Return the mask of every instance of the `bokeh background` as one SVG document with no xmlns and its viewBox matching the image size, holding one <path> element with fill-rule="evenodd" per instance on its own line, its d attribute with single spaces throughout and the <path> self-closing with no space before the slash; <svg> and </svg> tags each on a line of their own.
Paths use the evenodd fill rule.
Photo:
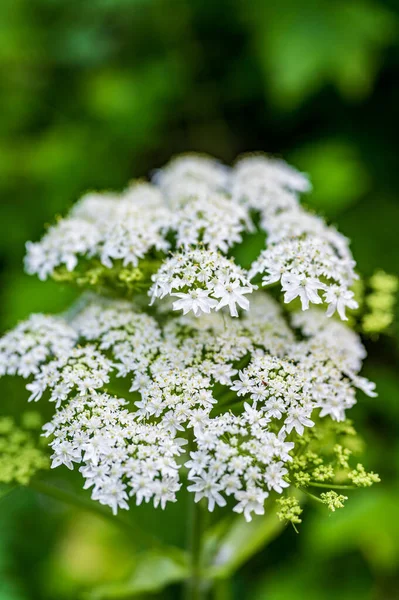
<svg viewBox="0 0 399 600">
<path fill-rule="evenodd" d="M 131 178 L 148 174 L 178 152 L 204 151 L 230 163 L 239 153 L 258 150 L 280 155 L 311 175 L 315 191 L 306 201 L 350 237 L 360 271 L 367 276 L 378 268 L 398 274 L 399 250 L 398 147 L 399 65 L 399 7 L 396 0 L 278 0 L 62 0 L 0 0 L 0 256 L 1 301 L 0 330 L 4 330 L 34 311 L 59 311 L 68 305 L 74 293 L 52 283 L 42 283 L 23 274 L 24 241 L 41 237 L 44 223 L 50 223 L 88 189 L 122 189 Z M 363 400 L 353 411 L 367 447 L 364 463 L 381 474 L 382 483 L 370 490 L 354 492 L 344 511 L 331 515 L 309 506 L 299 536 L 290 528 L 238 572 L 229 591 L 231 598 L 250 600 L 395 600 L 399 587 L 399 437 L 398 328 L 367 343 L 370 356 L 364 373 L 378 383 L 379 398 Z M 81 590 L 125 575 L 131 567 L 131 540 L 105 521 L 55 503 L 22 489 L 0 500 L 0 600 L 78 600 Z M 177 510 L 164 517 L 147 513 L 147 521 L 171 539 L 179 541 L 184 534 Z M 1 408 L 17 415 L 25 405 L 23 387 L 1 381 Z M 172 588 L 155 598 L 177 598 L 177 591 Z"/>
</svg>

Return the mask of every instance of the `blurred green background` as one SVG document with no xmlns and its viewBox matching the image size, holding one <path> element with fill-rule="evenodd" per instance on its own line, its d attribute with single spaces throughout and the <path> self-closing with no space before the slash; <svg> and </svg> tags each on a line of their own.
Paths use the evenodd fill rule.
<svg viewBox="0 0 399 600">
<path fill-rule="evenodd" d="M 205 151 L 229 163 L 241 152 L 259 150 L 280 155 L 310 174 L 315 190 L 306 201 L 348 235 L 361 272 L 369 276 L 377 267 L 398 274 L 399 248 L 398 154 L 399 58 L 399 7 L 397 1 L 226 0 L 0 0 L 0 224 L 1 331 L 33 311 L 59 311 L 69 304 L 74 292 L 51 283 L 42 283 L 23 274 L 24 241 L 41 237 L 44 223 L 49 223 L 88 189 L 123 188 L 130 178 L 148 174 L 178 152 Z M 352 413 L 367 444 L 365 464 L 381 474 L 382 483 L 371 490 L 353 492 L 345 511 L 330 515 L 309 506 L 299 536 L 290 528 L 238 572 L 232 584 L 231 597 L 238 600 L 354 600 L 395 600 L 399 587 L 399 435 L 398 329 L 367 343 L 369 358 L 364 373 L 377 382 L 379 398 L 362 400 Z M 127 575 L 132 568 L 133 541 L 103 521 L 20 489 L 0 501 L 0 600 L 78 600 L 82 589 Z M 141 511 L 140 517 L 177 544 L 184 536 L 177 507 L 164 514 Z M 26 407 L 23 386 L 5 381 L 1 383 L 2 411 L 18 414 Z M 172 588 L 154 598 L 177 598 L 177 590 Z"/>
</svg>

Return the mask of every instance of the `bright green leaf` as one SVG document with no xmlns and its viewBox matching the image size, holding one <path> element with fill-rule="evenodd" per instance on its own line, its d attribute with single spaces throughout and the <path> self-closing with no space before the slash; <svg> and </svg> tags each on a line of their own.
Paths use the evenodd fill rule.
<svg viewBox="0 0 399 600">
<path fill-rule="evenodd" d="M 266 512 L 264 516 L 255 517 L 248 524 L 241 515 L 225 521 L 209 532 L 206 540 L 205 553 L 209 553 L 206 576 L 210 578 L 222 578 L 229 577 L 243 564 L 280 533 L 285 525 L 277 518 L 274 505 L 266 505 Z"/>
<path fill-rule="evenodd" d="M 364 97 L 370 90 L 380 63 L 382 50 L 392 42 L 396 34 L 397 23 L 396 16 L 384 7 L 362 0 L 323 2 L 310 1 L 299 6 L 296 0 L 281 0 L 278 6 L 258 0 L 252 6 L 252 11 L 245 6 L 247 20 L 255 35 L 255 43 L 260 66 L 264 72 L 266 85 L 277 106 L 289 109 L 295 106 L 327 84 L 332 83 L 346 98 L 357 99 Z"/>
<path fill-rule="evenodd" d="M 310 174 L 314 192 L 310 195 L 306 196 L 305 200 L 308 205 L 322 211 L 329 216 L 334 216 L 360 199 L 367 189 L 369 184 L 369 177 L 366 170 L 356 152 L 355 148 L 345 141 L 333 140 L 324 140 L 318 143 L 309 145 L 296 151 L 292 158 L 294 163 L 302 170 Z"/>
<path fill-rule="evenodd" d="M 137 555 L 137 560 L 132 575 L 125 581 L 113 584 L 107 584 L 97 588 L 86 595 L 87 600 L 106 600 L 131 598 L 139 594 L 152 593 L 159 592 L 167 586 L 173 583 L 177 583 L 186 579 L 189 573 L 186 555 L 183 551 L 175 549 L 170 551 L 166 554 L 155 551 L 147 552 Z"/>
</svg>

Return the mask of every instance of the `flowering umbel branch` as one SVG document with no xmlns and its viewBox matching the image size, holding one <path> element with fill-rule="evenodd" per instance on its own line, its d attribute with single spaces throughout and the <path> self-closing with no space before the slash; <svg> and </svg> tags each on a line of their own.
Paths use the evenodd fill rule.
<svg viewBox="0 0 399 600">
<path fill-rule="evenodd" d="M 244 157 L 231 170 L 210 158 L 185 156 L 177 159 L 155 174 L 152 183 L 136 182 L 121 194 L 89 194 L 81 198 L 69 215 L 50 228 L 40 243 L 27 243 L 27 272 L 69 281 L 96 291 L 65 316 L 33 315 L 0 340 L 0 374 L 26 377 L 31 402 L 44 399 L 54 403 L 54 416 L 43 428 L 52 451 L 52 467 L 78 467 L 94 499 L 116 511 L 129 508 L 130 497 L 137 503 L 153 501 L 155 508 L 175 501 L 184 480 L 197 503 L 204 498 L 210 511 L 227 505 L 250 521 L 254 514 L 263 514 L 265 501 L 270 494 L 280 498 L 280 517 L 298 524 L 301 510 L 290 489 L 323 485 L 330 490 L 319 497 L 332 511 L 342 506 L 345 497 L 332 491 L 340 485 L 369 485 L 379 478 L 349 464 L 350 448 L 342 431 L 347 411 L 355 404 L 357 388 L 374 397 L 374 385 L 359 375 L 365 351 L 358 336 L 345 324 L 346 310 L 358 308 L 351 287 L 357 276 L 347 239 L 319 218 L 306 212 L 299 203 L 299 193 L 310 190 L 307 178 L 281 161 L 259 156 Z M 247 270 L 234 258 L 244 239 L 262 231 L 266 245 Z M 322 453 L 332 435 L 335 449 L 327 456 Z M 296 309 L 287 312 L 283 303 L 300 300 Z M 277 283 L 283 293 L 282 306 L 275 292 Z"/>
</svg>

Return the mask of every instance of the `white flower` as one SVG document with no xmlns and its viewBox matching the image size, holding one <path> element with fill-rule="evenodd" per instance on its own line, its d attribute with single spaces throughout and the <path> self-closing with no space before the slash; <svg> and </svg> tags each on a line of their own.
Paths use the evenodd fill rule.
<svg viewBox="0 0 399 600">
<path fill-rule="evenodd" d="M 189 491 L 195 492 L 195 502 L 199 502 L 204 496 L 208 501 L 208 510 L 213 512 L 215 504 L 222 507 L 226 505 L 226 501 L 220 493 L 223 488 L 221 484 L 214 481 L 214 478 L 210 475 L 192 476 L 192 481 L 196 482 L 188 487 Z"/>
<path fill-rule="evenodd" d="M 284 301 L 288 302 L 299 295 L 304 309 L 310 302 L 320 304 L 319 290 L 340 289 L 342 294 L 349 291 L 349 287 L 357 276 L 354 271 L 355 264 L 350 253 L 347 240 L 334 229 L 326 226 L 322 219 L 306 213 L 298 204 L 275 212 L 263 209 L 262 227 L 267 233 L 268 246 L 254 262 L 250 270 L 251 278 L 259 274 L 263 275 L 261 283 L 265 286 L 281 281 L 283 289 L 286 293 Z M 306 287 L 306 291 L 297 289 L 301 284 Z"/>
<path fill-rule="evenodd" d="M 356 375 L 350 374 L 351 379 L 356 387 L 364 392 L 367 396 L 372 397 L 376 397 L 379 395 L 375 392 L 376 384 L 370 381 L 363 377 Z"/>
<path fill-rule="evenodd" d="M 325 289 L 325 285 L 316 278 L 312 277 L 308 277 L 303 274 L 296 275 L 294 274 L 283 274 L 282 279 L 281 277 L 282 288 L 285 293 L 284 300 L 287 304 L 299 296 L 302 306 L 302 310 L 307 310 L 309 307 L 309 302 L 316 304 L 322 303 L 322 299 L 318 295 L 318 289 Z"/>
<path fill-rule="evenodd" d="M 115 478 L 110 477 L 103 479 L 101 487 L 94 489 L 92 496 L 93 500 L 98 500 L 101 504 L 110 506 L 114 515 L 118 513 L 118 508 L 128 509 L 129 507 L 127 502 L 128 498 L 125 485 L 121 483 L 121 481 Z"/>
<path fill-rule="evenodd" d="M 25 378 L 39 372 L 39 367 L 48 360 L 62 355 L 73 348 L 78 338 L 78 333 L 62 319 L 56 317 L 39 314 L 33 314 L 27 320 L 20 323 L 16 328 L 5 335 L 0 341 L 0 376 L 6 374 L 13 375 L 17 374 Z"/>
<path fill-rule="evenodd" d="M 79 255 L 91 255 L 94 251 L 100 239 L 99 233 L 94 225 L 83 220 L 71 218 L 61 221 L 49 229 L 42 242 L 36 243 L 29 242 L 26 244 L 27 252 L 25 260 L 25 266 L 28 273 L 38 275 L 40 279 L 45 280 L 53 271 L 58 266 L 64 264 L 69 271 L 73 270 L 77 264 Z"/>
<path fill-rule="evenodd" d="M 291 410 L 288 417 L 284 421 L 286 431 L 290 433 L 294 428 L 298 434 L 302 435 L 304 431 L 304 427 L 310 427 L 314 426 L 314 422 L 310 418 L 311 408 L 307 407 L 299 407 L 299 406 L 292 409 Z"/>
<path fill-rule="evenodd" d="M 187 200 L 194 196 L 202 198 L 212 192 L 220 191 L 228 188 L 230 170 L 216 160 L 211 157 L 196 155 L 185 154 L 172 159 L 165 167 L 156 171 L 153 177 L 153 181 L 161 190 L 165 195 L 169 203 L 173 206 L 183 200 Z"/>
<path fill-rule="evenodd" d="M 261 490 L 261 489 L 254 487 L 247 490 L 239 491 L 234 495 L 239 502 L 233 509 L 236 513 L 243 513 L 247 522 L 251 522 L 253 512 L 258 515 L 264 515 L 264 500 L 268 497 L 269 493 Z"/>
<path fill-rule="evenodd" d="M 212 308 L 216 307 L 217 303 L 216 299 L 209 298 L 209 291 L 200 289 L 194 289 L 186 293 L 175 293 L 172 295 L 181 298 L 173 303 L 173 310 L 183 310 L 184 315 L 193 310 L 194 315 L 198 316 L 202 313 L 209 314 Z"/>
<path fill-rule="evenodd" d="M 282 417 L 283 412 L 285 412 L 286 408 L 284 401 L 273 396 L 271 396 L 269 400 L 264 403 L 264 406 L 267 416 L 279 419 Z"/>
<path fill-rule="evenodd" d="M 339 315 L 342 320 L 347 320 L 345 312 L 346 307 L 352 310 L 358 308 L 358 303 L 354 299 L 354 292 L 335 286 L 326 290 L 324 297 L 325 302 L 329 304 L 326 315 L 330 317 L 337 311 Z"/>
<path fill-rule="evenodd" d="M 332 396 L 327 399 L 323 399 L 320 403 L 321 410 L 319 414 L 320 418 L 321 417 L 331 416 L 332 419 L 336 421 L 343 421 L 345 418 L 345 405 L 342 400 L 339 396 Z"/>
<path fill-rule="evenodd" d="M 243 296 L 246 294 L 252 293 L 253 289 L 252 287 L 241 286 L 239 281 L 235 281 L 234 283 L 226 284 L 218 283 L 215 287 L 213 293 L 216 298 L 221 298 L 216 308 L 218 310 L 225 306 L 229 307 L 231 316 L 238 317 L 238 312 L 236 306 L 236 304 L 244 310 L 249 310 L 249 300 Z"/>
<path fill-rule="evenodd" d="M 190 492 L 194 492 L 197 500 L 207 497 L 209 509 L 225 505 L 227 495 L 236 500 L 235 510 L 250 519 L 253 513 L 262 513 L 264 500 L 270 490 L 280 493 L 288 486 L 285 463 L 290 461 L 295 441 L 286 442 L 286 435 L 302 435 L 306 427 L 313 427 L 312 410 L 320 408 L 320 416 L 342 420 L 355 401 L 355 386 L 374 396 L 373 385 L 358 375 L 365 352 L 355 333 L 339 322 L 330 320 L 315 309 L 305 314 L 296 312 L 292 318 L 295 327 L 302 330 L 303 336 L 299 340 L 288 326 L 275 301 L 261 293 L 255 293 L 250 311 L 241 320 L 211 312 L 199 319 L 190 311 L 184 316 L 165 316 L 162 327 L 150 315 L 135 312 L 130 303 L 98 299 L 84 306 L 67 325 L 63 320 L 34 319 L 6 335 L 1 345 L 5 363 L 10 372 L 29 372 L 32 378 L 27 387 L 36 400 L 47 390 L 51 400 L 56 401 L 56 412 L 43 434 L 52 436 L 52 467 L 78 465 L 85 482 L 84 487 L 92 490 L 92 497 L 116 510 L 128 508 L 127 497 L 133 497 L 137 504 L 150 501 L 161 507 L 176 500 L 176 493 L 180 489 L 178 457 L 183 451 L 187 429 L 192 429 L 196 448 L 185 462 Z M 103 391 L 113 370 L 118 376 L 131 378 L 131 390 L 140 393 L 135 412 L 128 410 L 126 399 L 111 397 Z M 238 396 L 247 396 L 236 415 L 227 411 L 211 417 L 213 408 L 220 410 L 214 386 L 216 380 Z M 38 352 L 38 362 L 25 362 L 26 352 Z M 243 358 L 248 365 L 238 371 L 232 366 Z"/>
<path fill-rule="evenodd" d="M 267 468 L 264 476 L 269 490 L 274 489 L 276 492 L 281 493 L 283 492 L 283 488 L 289 487 L 289 483 L 283 478 L 288 474 L 288 470 L 283 466 L 284 462 L 281 461 L 270 464 Z"/>
<path fill-rule="evenodd" d="M 81 459 L 81 449 L 74 447 L 73 443 L 62 439 L 53 444 L 54 455 L 53 453 L 51 468 L 56 468 L 62 464 L 66 466 L 71 470 L 73 470 L 73 462 L 79 463 Z"/>
<path fill-rule="evenodd" d="M 247 374 L 242 371 L 239 371 L 239 379 L 235 380 L 231 386 L 231 391 L 236 391 L 238 396 L 244 395 L 252 392 L 254 388 L 253 381 Z"/>
</svg>

